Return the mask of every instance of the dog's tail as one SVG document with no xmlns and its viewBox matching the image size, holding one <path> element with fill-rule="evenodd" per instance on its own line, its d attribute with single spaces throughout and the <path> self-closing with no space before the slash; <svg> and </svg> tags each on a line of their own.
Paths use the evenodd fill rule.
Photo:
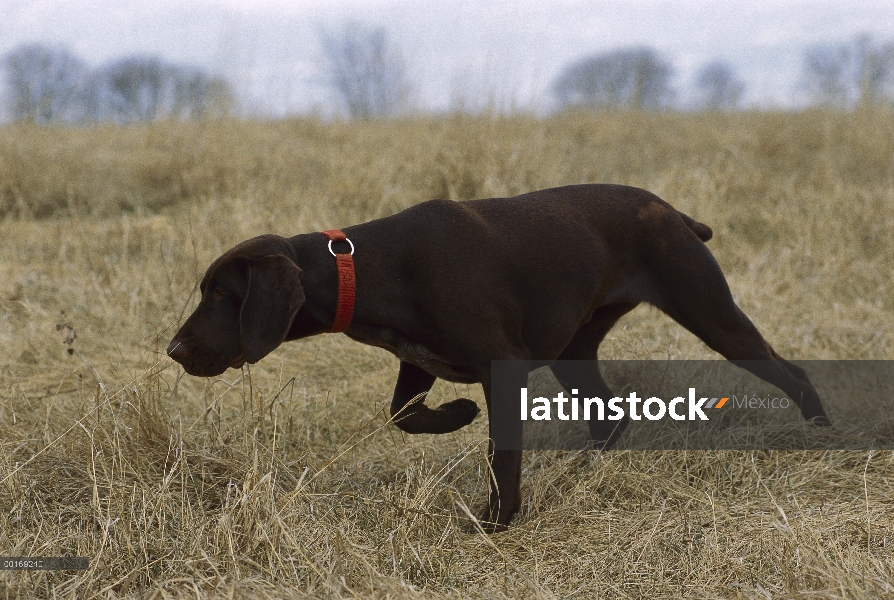
<svg viewBox="0 0 894 600">
<path fill-rule="evenodd" d="M 704 242 L 709 241 L 713 235 L 712 229 L 707 225 L 696 221 L 684 213 L 680 212 L 680 215 L 687 226 Z"/>
</svg>

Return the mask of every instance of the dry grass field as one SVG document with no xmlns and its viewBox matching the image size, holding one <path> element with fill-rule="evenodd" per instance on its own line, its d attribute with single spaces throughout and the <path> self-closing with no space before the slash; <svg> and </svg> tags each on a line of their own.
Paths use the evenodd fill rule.
<svg viewBox="0 0 894 600">
<path fill-rule="evenodd" d="M 209 261 L 238 241 L 266 232 L 286 235 L 343 226 L 390 214 L 425 199 L 504 196 L 567 183 L 616 182 L 647 188 L 715 230 L 710 246 L 729 279 L 736 300 L 780 353 L 790 358 L 894 359 L 894 112 L 851 113 L 637 114 L 421 118 L 392 122 L 322 123 L 317 121 L 165 123 L 145 127 L 76 129 L 3 126 L 0 137 L 0 555 L 89 556 L 86 572 L 0 571 L 0 597 L 91 597 L 672 598 L 676 597 L 817 598 L 894 597 L 894 455 L 890 452 L 527 452 L 524 459 L 523 506 L 510 531 L 490 538 L 478 532 L 466 513 L 477 514 L 486 490 L 486 419 L 450 435 L 411 437 L 388 425 L 385 413 L 399 362 L 388 353 L 331 334 L 285 345 L 256 365 L 209 380 L 190 377 L 162 354 L 170 338 L 196 302 L 196 286 Z M 642 306 L 621 321 L 604 346 L 605 358 L 716 358 L 699 341 L 655 310 Z M 481 389 L 438 381 L 429 404 L 467 395 L 483 405 Z"/>
</svg>

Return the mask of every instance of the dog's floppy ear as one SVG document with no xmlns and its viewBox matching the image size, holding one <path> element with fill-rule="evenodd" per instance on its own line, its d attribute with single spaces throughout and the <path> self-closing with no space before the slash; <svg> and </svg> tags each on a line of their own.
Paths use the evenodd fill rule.
<svg viewBox="0 0 894 600">
<path fill-rule="evenodd" d="M 247 363 L 255 363 L 271 352 L 283 342 L 305 297 L 300 281 L 301 270 L 288 257 L 281 255 L 271 255 L 249 261 L 249 282 L 247 294 L 242 304 L 240 315 L 240 330 L 242 343 L 243 357 Z"/>
</svg>

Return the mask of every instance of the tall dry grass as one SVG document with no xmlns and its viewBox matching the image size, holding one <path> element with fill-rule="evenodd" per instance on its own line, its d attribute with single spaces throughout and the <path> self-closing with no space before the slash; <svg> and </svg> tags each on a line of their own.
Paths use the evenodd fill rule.
<svg viewBox="0 0 894 600">
<path fill-rule="evenodd" d="M 894 262 L 894 116 L 889 112 L 803 114 L 667 115 L 565 115 L 548 119 L 447 117 L 382 123 L 220 122 L 87 129 L 4 127 L 0 134 L 0 555 L 80 555 L 92 558 L 88 572 L 0 572 L 4 597 L 735 597 L 894 597 L 894 456 L 890 453 L 698 452 L 526 453 L 523 479 L 524 505 L 510 532 L 489 538 L 478 533 L 466 515 L 480 507 L 486 487 L 484 418 L 454 435 L 409 437 L 386 425 L 385 413 L 398 365 L 390 354 L 333 335 L 287 344 L 257 365 L 209 381 L 186 376 L 161 353 L 179 323 L 196 302 L 195 287 L 206 265 L 228 246 L 262 232 L 289 234 L 343 226 L 396 212 L 423 199 L 503 196 L 566 183 L 608 181 L 645 187 L 715 229 L 711 247 L 728 277 L 736 299 L 781 354 L 795 358 L 894 359 L 894 301 L 890 292 Z M 640 308 L 622 321 L 605 342 L 606 358 L 714 358 L 701 343 L 655 310 Z M 430 403 L 462 395 L 484 402 L 479 388 L 438 382 Z"/>
</svg>

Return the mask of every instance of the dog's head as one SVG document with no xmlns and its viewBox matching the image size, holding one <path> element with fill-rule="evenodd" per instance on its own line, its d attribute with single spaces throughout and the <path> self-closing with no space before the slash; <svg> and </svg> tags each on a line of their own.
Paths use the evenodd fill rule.
<svg viewBox="0 0 894 600">
<path fill-rule="evenodd" d="M 237 245 L 213 262 L 206 272 L 200 285 L 201 299 L 199 304 L 174 337 L 167 349 L 167 354 L 183 366 L 188 374 L 207 377 L 219 375 L 230 367 L 239 368 L 245 363 L 256 363 L 283 342 L 305 297 L 300 281 L 301 271 L 289 257 L 291 249 L 285 238 L 265 234 Z"/>
</svg>

